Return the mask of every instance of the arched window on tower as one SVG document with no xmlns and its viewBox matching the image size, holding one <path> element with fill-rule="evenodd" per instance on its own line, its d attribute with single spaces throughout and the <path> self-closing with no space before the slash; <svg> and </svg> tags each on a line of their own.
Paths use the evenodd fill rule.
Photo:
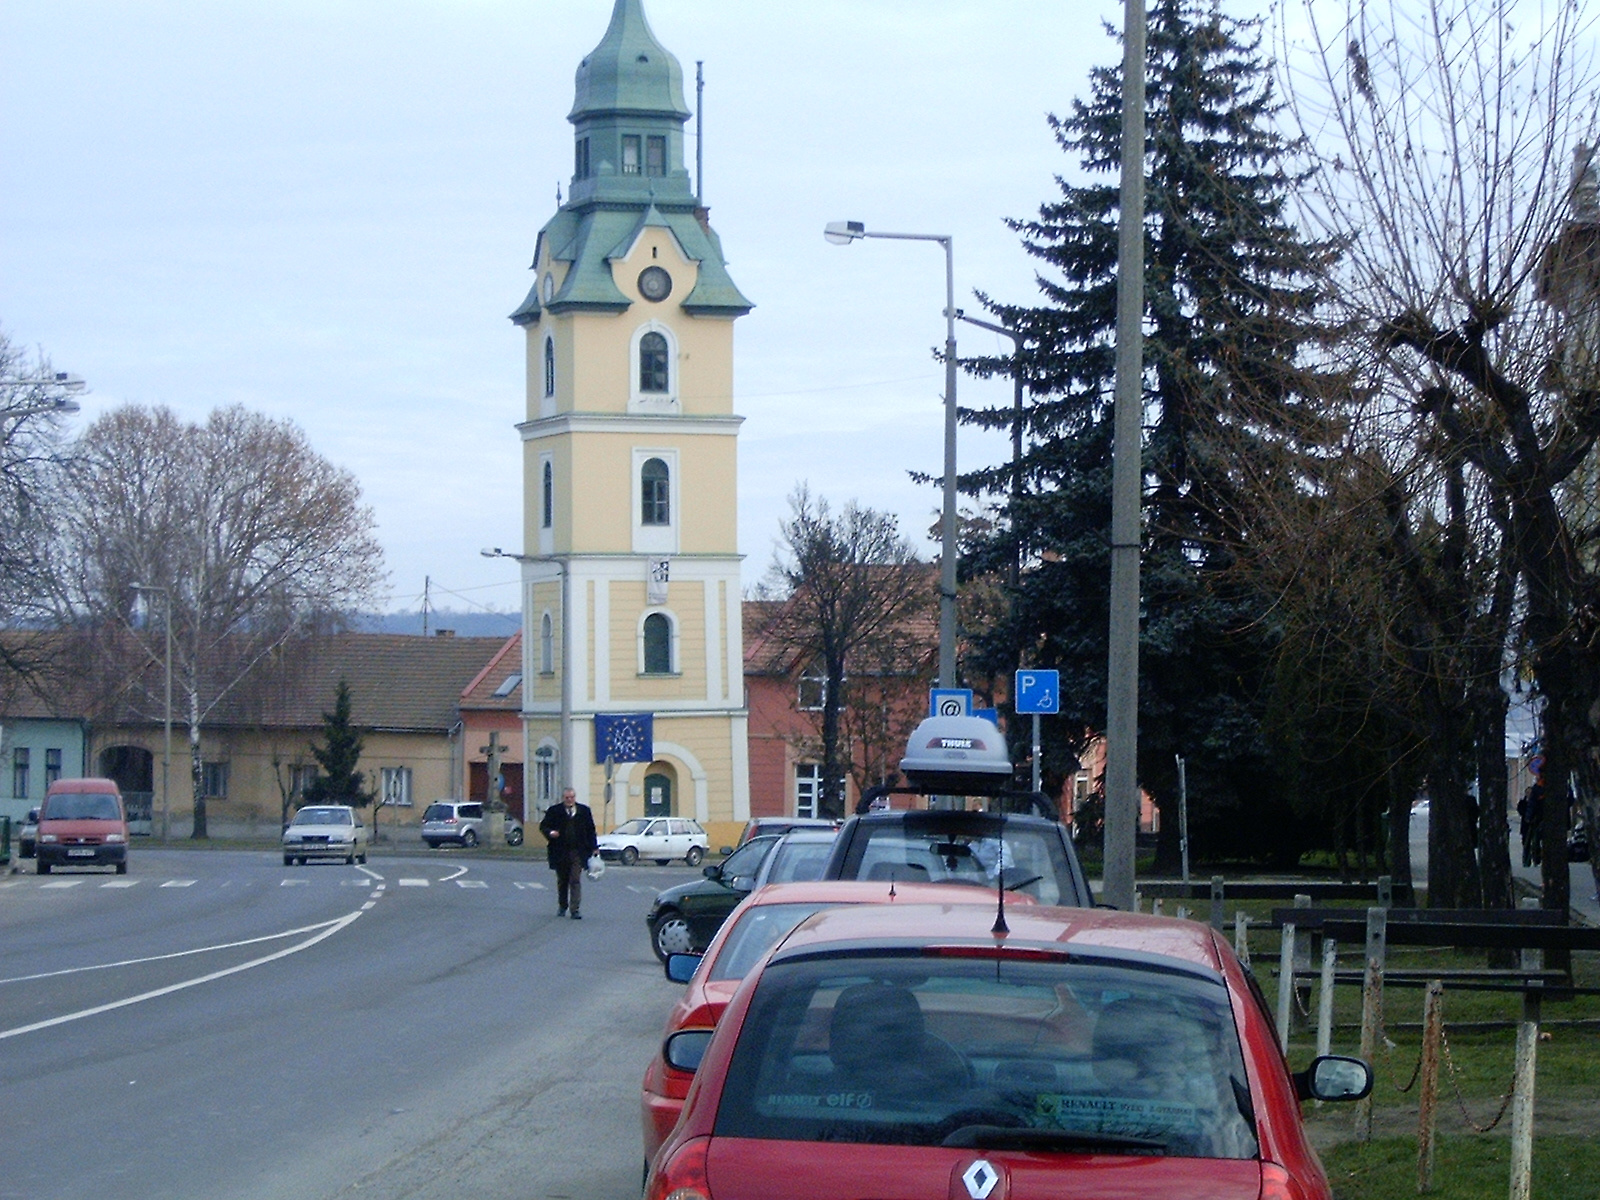
<svg viewBox="0 0 1600 1200">
<path fill-rule="evenodd" d="M 543 353 L 543 363 L 544 397 L 553 397 L 555 393 L 555 355 L 552 337 L 547 337 L 544 342 Z"/>
<path fill-rule="evenodd" d="M 657 612 L 647 615 L 643 623 L 643 653 L 645 674 L 670 674 L 672 670 L 671 647 L 671 622 L 665 614 Z"/>
<path fill-rule="evenodd" d="M 547 459 L 542 465 L 541 528 L 550 529 L 553 525 L 553 463 Z"/>
<path fill-rule="evenodd" d="M 644 393 L 654 393 L 663 394 L 669 392 L 668 342 L 663 334 L 652 331 L 641 336 L 639 343 L 639 392 Z"/>
<path fill-rule="evenodd" d="M 670 499 L 670 477 L 667 465 L 661 458 L 649 458 L 641 467 L 641 524 L 645 526 L 666 526 L 671 524 Z"/>
<path fill-rule="evenodd" d="M 553 623 L 551 614 L 547 612 L 542 615 L 540 631 L 540 672 L 547 675 L 554 673 L 554 654 Z"/>
</svg>

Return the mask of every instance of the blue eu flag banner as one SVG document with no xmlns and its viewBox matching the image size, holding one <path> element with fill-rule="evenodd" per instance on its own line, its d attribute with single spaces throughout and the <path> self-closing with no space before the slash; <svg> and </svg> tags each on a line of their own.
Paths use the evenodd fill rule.
<svg viewBox="0 0 1600 1200">
<path fill-rule="evenodd" d="M 597 714 L 594 719 L 596 763 L 604 763 L 608 757 L 617 762 L 649 762 L 653 760 L 653 713 L 637 713 L 633 714 Z"/>
</svg>

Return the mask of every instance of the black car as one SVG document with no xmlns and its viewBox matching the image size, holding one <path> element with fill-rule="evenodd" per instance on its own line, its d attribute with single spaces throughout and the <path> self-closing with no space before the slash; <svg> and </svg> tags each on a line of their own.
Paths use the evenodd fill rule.
<svg viewBox="0 0 1600 1200">
<path fill-rule="evenodd" d="M 1060 822 L 1037 815 L 1000 811 L 968 811 L 938 809 L 864 812 L 851 817 L 839 831 L 823 879 L 872 879 L 973 884 L 1027 893 L 1042 903 L 1069 906 L 1093 906 L 1094 900 L 1066 828 Z"/>
<path fill-rule="evenodd" d="M 753 888 L 760 865 L 780 839 L 776 834 L 753 838 L 735 850 L 720 864 L 703 867 L 703 878 L 666 889 L 657 896 L 646 918 L 654 951 L 663 963 L 671 953 L 702 953 L 726 918 Z"/>
</svg>

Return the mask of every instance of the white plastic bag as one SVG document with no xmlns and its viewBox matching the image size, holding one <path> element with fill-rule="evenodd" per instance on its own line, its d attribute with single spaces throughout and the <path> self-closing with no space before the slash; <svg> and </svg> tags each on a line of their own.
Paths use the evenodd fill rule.
<svg viewBox="0 0 1600 1200">
<path fill-rule="evenodd" d="M 605 861 L 599 853 L 594 853 L 588 860 L 586 866 L 586 873 L 589 879 L 596 880 L 602 876 L 605 870 Z"/>
</svg>

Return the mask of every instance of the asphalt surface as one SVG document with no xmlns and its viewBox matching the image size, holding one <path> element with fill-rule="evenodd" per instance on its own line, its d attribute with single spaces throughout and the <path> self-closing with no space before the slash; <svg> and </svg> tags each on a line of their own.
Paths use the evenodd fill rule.
<svg viewBox="0 0 1600 1200">
<path fill-rule="evenodd" d="M 663 979 L 641 920 L 656 890 L 699 874 L 682 867 L 613 867 L 586 888 L 583 922 L 556 918 L 552 874 L 539 862 L 459 852 L 373 858 L 367 867 L 327 864 L 285 868 L 275 851 L 183 851 L 135 847 L 128 876 L 86 871 L 0 877 L 0 1198 L 107 1197 L 522 1197 L 585 1200 L 638 1196 L 641 1167 L 639 1081 L 679 987 Z"/>
<path fill-rule="evenodd" d="M 1600 926 L 1600 898 L 1596 892 L 1596 878 L 1589 863 L 1569 863 L 1570 908 L 1575 917 L 1589 924 Z M 1420 888 L 1426 887 L 1428 875 L 1428 819 L 1425 813 L 1413 812 L 1410 824 L 1410 850 L 1414 885 Z M 1514 811 L 1508 814 L 1511 832 L 1512 868 L 1514 877 L 1528 885 L 1536 895 L 1543 887 L 1540 867 L 1524 867 L 1521 862 L 1518 818 Z"/>
</svg>

